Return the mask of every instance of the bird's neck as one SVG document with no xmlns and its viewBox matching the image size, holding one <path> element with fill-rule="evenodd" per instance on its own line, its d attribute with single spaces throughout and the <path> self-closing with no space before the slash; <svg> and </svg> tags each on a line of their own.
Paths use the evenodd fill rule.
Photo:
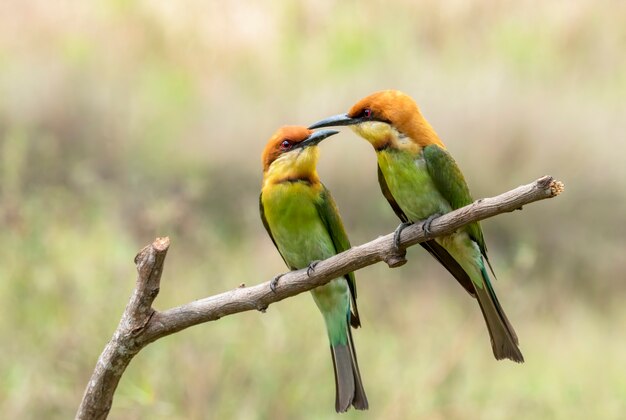
<svg viewBox="0 0 626 420">
<path fill-rule="evenodd" d="M 353 130 L 359 135 L 364 138 L 378 151 L 391 149 L 408 153 L 415 155 L 419 154 L 423 148 L 429 145 L 434 144 L 438 145 L 443 148 L 445 147 L 430 124 L 424 119 L 420 119 L 407 122 L 398 127 L 385 122 L 374 121 L 362 123 L 358 125 L 353 126 Z"/>
<path fill-rule="evenodd" d="M 419 146 L 420 150 L 425 147 L 431 145 L 437 145 L 445 149 L 445 146 L 431 125 L 424 117 L 412 119 L 406 126 L 402 128 L 402 132 Z"/>
<path fill-rule="evenodd" d="M 307 147 L 307 148 L 293 151 L 282 155 L 275 160 L 264 173 L 263 182 L 263 188 L 287 182 L 295 182 L 302 181 L 311 184 L 318 184 L 320 180 L 316 170 L 316 166 L 318 158 L 318 152 L 317 147 Z"/>
</svg>

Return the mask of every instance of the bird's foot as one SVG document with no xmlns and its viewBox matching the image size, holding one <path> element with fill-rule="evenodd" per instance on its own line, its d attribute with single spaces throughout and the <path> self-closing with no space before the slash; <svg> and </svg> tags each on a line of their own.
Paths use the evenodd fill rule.
<svg viewBox="0 0 626 420">
<path fill-rule="evenodd" d="M 431 235 L 430 227 L 433 220 L 441 216 L 441 214 L 435 213 L 427 218 L 423 223 L 423 229 L 425 233 L 429 236 Z"/>
<path fill-rule="evenodd" d="M 396 249 L 400 249 L 400 247 L 401 233 L 404 229 L 413 224 L 413 222 L 402 222 L 396 229 L 394 233 L 394 245 Z"/>
<path fill-rule="evenodd" d="M 278 284 L 279 279 L 283 276 L 284 276 L 284 273 L 276 276 L 271 280 L 270 284 L 270 288 L 274 293 L 276 292 L 276 288 Z"/>
<path fill-rule="evenodd" d="M 307 276 L 310 277 L 312 272 L 316 271 L 315 270 L 316 265 L 320 262 L 320 260 L 311 261 L 307 268 Z"/>
</svg>

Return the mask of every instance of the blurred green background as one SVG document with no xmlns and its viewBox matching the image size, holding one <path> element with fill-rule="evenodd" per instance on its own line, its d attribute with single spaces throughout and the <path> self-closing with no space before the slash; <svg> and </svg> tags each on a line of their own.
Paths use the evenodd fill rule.
<svg viewBox="0 0 626 420">
<path fill-rule="evenodd" d="M 622 419 L 626 414 L 626 165 L 626 3 L 604 0 L 550 1 L 342 1 L 205 2 L 133 1 L 56 2 L 36 1 L 0 3 L 0 411 L 6 419 L 72 418 L 99 353 L 115 328 L 134 285 L 133 255 L 156 236 L 170 235 L 172 242 L 156 307 L 163 309 L 238 286 L 267 281 L 285 268 L 258 218 L 262 147 L 275 129 L 282 124 L 306 124 L 345 110 L 358 99 L 379 89 L 398 88 L 412 95 L 462 167 L 475 197 L 492 196 L 549 173 L 567 184 L 563 196 L 482 223 L 498 279 L 496 290 L 519 336 L 526 363 L 495 362 L 479 308 L 441 267 L 418 247 L 409 250 L 410 263 L 394 271 L 379 263 L 357 273 L 363 327 L 354 334 L 371 411 L 349 413 L 342 418 L 497 419 Z M 251 419 L 336 418 L 331 361 L 322 320 L 309 294 L 271 306 L 266 314 L 244 313 L 187 330 L 149 346 L 132 362 L 118 389 L 110 417 L 121 419 Z M 334 195 L 354 245 L 392 231 L 398 222 L 377 188 L 374 154 L 367 143 L 349 131 L 322 145 L 319 173 Z"/>
</svg>

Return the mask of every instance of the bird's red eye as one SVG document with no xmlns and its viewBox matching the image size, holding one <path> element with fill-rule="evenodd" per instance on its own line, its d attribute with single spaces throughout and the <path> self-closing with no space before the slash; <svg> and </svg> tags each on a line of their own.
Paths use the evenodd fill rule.
<svg viewBox="0 0 626 420">
<path fill-rule="evenodd" d="M 288 140 L 283 140 L 280 145 L 280 148 L 283 150 L 288 150 L 292 147 L 292 143 Z"/>
<path fill-rule="evenodd" d="M 372 113 L 370 109 L 369 108 L 365 108 L 363 111 L 363 116 L 366 118 L 370 118 L 372 115 Z"/>
</svg>

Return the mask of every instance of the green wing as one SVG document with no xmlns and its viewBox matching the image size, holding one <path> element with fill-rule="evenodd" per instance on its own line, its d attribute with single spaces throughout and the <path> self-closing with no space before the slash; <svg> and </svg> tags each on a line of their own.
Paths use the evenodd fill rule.
<svg viewBox="0 0 626 420">
<path fill-rule="evenodd" d="M 265 215 L 263 202 L 262 197 L 262 192 L 259 197 L 259 204 L 260 216 L 262 220 L 264 226 L 269 236 L 282 258 L 285 263 L 290 270 L 296 270 L 296 268 L 287 263 L 276 243 L 268 223 L 266 218 Z"/>
<path fill-rule="evenodd" d="M 469 189 L 463 175 L 455 161 L 447 151 L 436 145 L 430 145 L 424 148 L 423 153 L 430 176 L 441 194 L 450 204 L 453 209 L 457 209 L 470 204 L 474 201 L 469 191 Z M 486 259 L 487 252 L 482 231 L 479 222 L 468 224 L 465 228 L 472 239 L 479 245 L 481 252 Z"/>
<path fill-rule="evenodd" d="M 337 254 L 351 248 L 350 243 L 335 203 L 330 193 L 323 184 L 319 200 L 316 200 L 316 205 L 319 215 L 325 226 L 333 242 Z M 356 328 L 360 326 L 360 320 L 356 303 L 357 292 L 354 273 L 350 272 L 344 276 L 348 283 L 351 294 L 353 313 L 350 320 L 352 326 Z"/>
</svg>

